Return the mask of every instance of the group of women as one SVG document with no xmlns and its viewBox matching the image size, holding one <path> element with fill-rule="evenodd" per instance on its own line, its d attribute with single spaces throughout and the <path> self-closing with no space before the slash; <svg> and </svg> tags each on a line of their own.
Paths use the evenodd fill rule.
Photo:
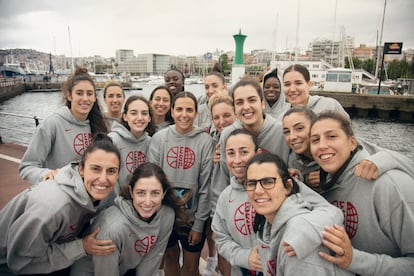
<svg viewBox="0 0 414 276">
<path fill-rule="evenodd" d="M 140 96 L 130 96 L 127 100 L 120 84 L 112 83 L 103 88 L 107 112 L 102 113 L 98 104 L 95 85 L 86 70 L 79 67 L 64 85 L 66 105 L 45 119 L 36 131 L 19 167 L 20 175 L 34 185 L 17 196 L 0 211 L 0 233 L 4 239 L 0 243 L 0 272 L 9 274 L 48 273 L 63 273 L 77 275 L 155 275 L 161 267 L 167 275 L 198 275 L 200 254 L 206 240 L 209 251 L 207 268 L 203 275 L 213 275 L 218 252 L 218 270 L 223 275 L 296 275 L 302 271 L 317 275 L 410 275 L 414 269 L 414 245 L 410 236 L 414 229 L 414 162 L 402 155 L 357 139 L 352 131 L 349 117 L 339 103 L 333 99 L 309 94 L 311 83 L 308 70 L 300 65 L 292 65 L 281 72 L 275 69 L 265 74 L 262 85 L 250 78 L 237 81 L 229 94 L 223 75 L 214 71 L 205 77 L 206 96 L 199 100 L 190 92 L 184 91 L 184 76 L 179 70 L 171 69 L 165 75 L 165 86 L 155 87 L 148 100 Z"/>
</svg>

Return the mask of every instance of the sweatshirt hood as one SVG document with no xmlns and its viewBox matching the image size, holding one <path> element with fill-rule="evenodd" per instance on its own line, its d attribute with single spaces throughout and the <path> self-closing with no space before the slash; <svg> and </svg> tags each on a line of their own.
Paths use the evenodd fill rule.
<svg viewBox="0 0 414 276">
<path fill-rule="evenodd" d="M 230 179 L 230 186 L 234 189 L 236 190 L 245 191 L 245 189 L 243 185 L 235 178 L 236 177 L 232 175 Z"/>
<path fill-rule="evenodd" d="M 60 169 L 60 170 L 56 176 L 56 184 L 61 186 L 60 187 L 70 198 L 81 206 L 93 210 L 95 210 L 92 199 L 86 190 L 83 180 L 78 171 L 78 163 L 72 163 Z"/>
<path fill-rule="evenodd" d="M 280 85 L 280 94 L 278 99 L 271 108 L 270 106 L 266 100 L 265 101 L 266 109 L 284 110 L 289 106 L 287 102 L 286 103 L 286 98 L 284 93 L 283 84 L 283 78 L 282 71 L 277 69 L 278 68 L 271 68 L 263 77 L 262 83 L 264 88 L 265 83 L 268 79 L 272 77 L 276 77 L 279 81 Z"/>
<path fill-rule="evenodd" d="M 297 193 L 289 196 L 285 200 L 282 205 L 279 209 L 273 221 L 273 224 L 271 225 L 266 221 L 265 227 L 271 227 L 271 237 L 276 236 L 280 228 L 284 227 L 284 226 L 290 219 L 299 215 L 307 213 L 311 211 L 312 207 L 307 201 L 304 201 L 301 194 Z"/>
<path fill-rule="evenodd" d="M 144 133 L 138 138 L 136 138 L 125 126 L 120 123 L 116 122 L 114 122 L 111 129 L 111 132 L 113 132 L 117 134 L 124 139 L 129 142 L 138 143 L 145 141 L 148 136 L 148 134 L 145 130 Z"/>
<path fill-rule="evenodd" d="M 192 137 L 196 136 L 201 133 L 206 133 L 204 129 L 200 128 L 201 127 L 194 126 L 194 129 L 187 133 L 183 135 L 183 134 L 178 133 L 175 127 L 175 125 L 173 125 L 169 126 L 169 128 L 172 132 L 174 136 L 178 137 L 178 138 L 183 136 L 188 137 Z"/>
<path fill-rule="evenodd" d="M 359 164 L 363 159 L 367 159 L 369 156 L 369 154 L 365 149 L 361 148 L 362 149 L 358 150 L 349 162 L 349 163 L 341 174 L 329 189 L 328 191 L 331 191 L 349 183 L 347 180 L 354 177 L 354 170 L 355 166 Z M 331 179 L 335 176 L 328 173 L 327 178 L 327 182 L 333 180 Z"/>
<path fill-rule="evenodd" d="M 310 96 L 309 94 L 309 99 L 307 105 L 308 108 L 312 110 L 313 110 L 313 109 L 318 103 L 321 99 L 321 96 L 317 95 L 314 95 Z"/>
<path fill-rule="evenodd" d="M 61 106 L 55 113 L 63 119 L 72 124 L 79 125 L 77 126 L 82 126 L 89 125 L 89 121 L 88 119 L 84 121 L 78 121 L 73 115 L 70 110 L 67 106 Z"/>
</svg>

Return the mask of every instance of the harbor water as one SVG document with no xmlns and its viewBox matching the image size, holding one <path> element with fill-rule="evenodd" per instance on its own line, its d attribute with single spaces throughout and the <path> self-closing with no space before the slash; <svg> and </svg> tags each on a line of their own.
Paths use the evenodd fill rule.
<svg viewBox="0 0 414 276">
<path fill-rule="evenodd" d="M 0 104 L 0 112 L 3 112 L 29 116 L 30 118 L 5 115 L 0 115 L 0 134 L 4 142 L 28 145 L 30 142 L 32 134 L 35 129 L 35 122 L 34 117 L 42 119 L 50 114 L 63 105 L 62 92 L 36 92 L 34 93 L 24 93 Z M 352 120 L 354 129 L 357 136 L 383 147 L 400 152 L 414 160 L 414 123 L 404 123 L 374 119 L 357 118 Z M 142 95 L 148 99 L 151 92 L 157 85 L 142 84 L 138 84 L 139 90 L 129 90 L 125 91 L 127 97 L 131 95 Z M 196 97 L 200 96 L 204 94 L 204 88 L 202 84 L 186 85 L 186 90 L 194 93 Z M 98 91 L 98 96 L 101 107 L 105 110 L 102 97 L 102 92 Z"/>
</svg>

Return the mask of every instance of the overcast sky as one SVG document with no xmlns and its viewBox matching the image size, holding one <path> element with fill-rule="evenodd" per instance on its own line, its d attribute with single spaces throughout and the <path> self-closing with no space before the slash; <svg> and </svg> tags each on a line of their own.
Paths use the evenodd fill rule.
<svg viewBox="0 0 414 276">
<path fill-rule="evenodd" d="M 345 34 L 355 37 L 355 47 L 361 43 L 375 47 L 381 28 L 384 0 L 260 0 L 256 1 L 234 0 L 107 0 L 0 0 L 0 49 L 17 48 L 28 48 L 50 53 L 71 56 L 71 46 L 73 56 L 88 56 L 96 54 L 106 57 L 115 56 L 116 49 L 133 49 L 135 55 L 142 53 L 153 53 L 177 55 L 197 55 L 218 50 L 231 51 L 235 48 L 232 36 L 240 31 L 247 36 L 244 46 L 245 53 L 257 49 L 274 49 L 281 50 L 295 47 L 297 41 L 302 52 L 315 39 L 332 39 L 339 40 L 341 26 L 345 27 Z M 387 0 L 382 42 L 403 42 L 403 49 L 414 48 L 414 0 Z M 70 30 L 71 44 L 69 41 L 68 26 Z M 335 17 L 335 3 L 337 5 Z"/>
</svg>

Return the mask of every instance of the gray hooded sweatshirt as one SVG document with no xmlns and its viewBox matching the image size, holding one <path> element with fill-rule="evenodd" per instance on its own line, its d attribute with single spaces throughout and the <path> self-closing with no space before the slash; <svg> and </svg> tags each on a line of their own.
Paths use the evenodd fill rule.
<svg viewBox="0 0 414 276">
<path fill-rule="evenodd" d="M 221 193 L 217 203 L 217 207 L 213 219 L 212 226 L 215 236 L 218 253 L 229 261 L 232 266 L 232 275 L 241 275 L 240 267 L 248 269 L 248 259 L 252 248 L 257 245 L 256 236 L 253 232 L 253 225 L 256 212 L 249 201 L 247 193 L 242 185 L 232 176 L 230 185 Z M 290 244 L 294 249 L 299 259 L 303 259 L 314 251 L 315 248 L 321 245 L 321 231 L 323 231 L 325 226 L 336 224 L 342 225 L 343 221 L 343 217 L 341 211 L 337 208 L 333 206 L 321 196 L 297 180 L 302 200 L 313 212 L 307 215 L 307 219 L 311 221 L 312 231 L 307 227 L 299 227 L 293 231 L 285 234 L 283 240 Z"/>
<path fill-rule="evenodd" d="M 112 276 L 123 275 L 130 269 L 136 269 L 136 275 L 156 275 L 162 260 L 173 226 L 175 218 L 174 210 L 168 206 L 162 205 L 150 222 L 142 220 L 134 208 L 131 201 L 119 196 L 114 200 L 114 205 L 103 212 L 96 218 L 91 228 L 94 230 L 98 227 L 100 228 L 97 239 L 111 240 L 116 246 L 116 250 L 111 254 L 104 256 L 87 256 L 76 262 L 71 268 L 71 275 L 93 275 Z"/>
<path fill-rule="evenodd" d="M 81 230 L 85 224 L 101 210 L 109 206 L 113 200 L 113 194 L 96 206 L 87 192 L 82 177 L 78 174 L 78 165 L 73 163 L 62 168 L 56 176 L 55 180 L 44 181 L 27 189 L 19 194 L 0 211 L 0 266 L 3 270 L 7 266 L 13 272 L 19 274 L 48 273 L 69 267 L 75 261 L 86 255 L 82 244 L 82 240 L 78 238 Z"/>
<path fill-rule="evenodd" d="M 52 170 L 63 167 L 71 162 L 80 160 L 83 153 L 92 141 L 92 137 L 89 120 L 81 122 L 74 117 L 68 107 L 64 106 L 49 116 L 38 126 L 26 151 L 21 161 L 19 168 L 19 173 L 22 178 L 33 184 L 40 182 L 44 176 Z"/>
<path fill-rule="evenodd" d="M 177 193 L 182 199 L 186 208 L 188 209 L 190 218 L 194 219 L 193 230 L 200 233 L 203 232 L 205 222 L 209 216 L 210 211 L 209 206 L 209 192 L 212 168 L 212 156 L 214 147 L 212 138 L 203 130 L 197 127 L 184 135 L 181 134 L 176 131 L 175 124 L 155 133 L 151 140 L 148 155 L 148 161 L 157 164 L 164 170 L 169 180 L 175 188 Z"/>
<path fill-rule="evenodd" d="M 290 108 L 290 104 L 287 103 L 285 95 L 283 91 L 283 76 L 281 71 L 276 68 L 272 68 L 264 75 L 262 85 L 263 83 L 263 88 L 266 80 L 271 77 L 275 77 L 279 80 L 280 84 L 280 94 L 278 99 L 271 107 L 269 104 L 265 99 L 265 113 L 271 116 L 276 119 L 278 119 L 282 118 L 283 114 Z"/>
<path fill-rule="evenodd" d="M 319 227 L 319 222 L 315 222 L 315 216 L 311 214 L 314 212 L 312 207 L 299 193 L 287 197 L 280 207 L 271 225 L 267 220 L 263 229 L 257 233 L 257 246 L 262 263 L 263 269 L 263 275 L 279 276 L 284 275 L 318 275 L 354 275 L 344 270 L 333 264 L 322 259 L 317 253 L 321 251 L 328 253 L 328 249 L 322 244 L 322 238 L 314 239 L 311 233 L 319 233 L 324 229 Z M 290 236 L 300 236 L 302 245 L 308 250 L 308 253 L 291 257 L 286 254 L 284 247 L 281 243 L 288 240 Z M 337 212 L 337 219 L 342 220 L 342 213 Z M 330 208 L 338 209 L 331 205 Z"/>
<path fill-rule="evenodd" d="M 112 126 L 112 131 L 107 135 L 112 139 L 113 143 L 117 146 L 121 154 L 121 165 L 117 187 L 115 188 L 115 192 L 119 194 L 121 184 L 122 185 L 127 185 L 127 180 L 129 175 L 142 163 L 146 162 L 148 150 L 151 138 L 146 131 L 138 138 L 137 138 L 126 128 L 121 124 L 115 122 Z"/>
<path fill-rule="evenodd" d="M 362 160 L 369 156 L 368 152 L 363 149 L 357 152 L 336 182 L 324 195 L 328 201 L 342 209 L 345 216 L 345 228 L 353 246 L 353 256 L 351 264 L 348 270 L 361 275 L 413 275 L 414 269 L 414 178 L 400 170 L 392 169 L 385 172 L 376 180 L 365 180 L 354 175 L 355 166 Z"/>
</svg>

